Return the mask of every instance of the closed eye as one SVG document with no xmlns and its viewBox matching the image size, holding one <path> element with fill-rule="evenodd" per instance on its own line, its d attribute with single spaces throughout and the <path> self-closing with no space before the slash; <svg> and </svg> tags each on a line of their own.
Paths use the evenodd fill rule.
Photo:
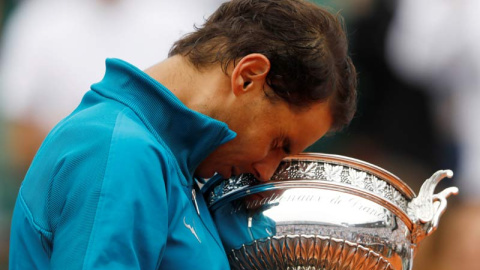
<svg viewBox="0 0 480 270">
<path fill-rule="evenodd" d="M 291 153 L 291 148 L 290 141 L 288 138 L 284 140 L 282 148 L 286 155 L 290 155 Z"/>
<path fill-rule="evenodd" d="M 281 149 L 286 155 L 290 155 L 291 153 L 291 149 L 290 140 L 288 139 L 284 139 L 282 140 L 278 139 L 274 141 L 272 145 L 272 149 Z M 282 141 L 282 143 L 279 142 Z"/>
</svg>

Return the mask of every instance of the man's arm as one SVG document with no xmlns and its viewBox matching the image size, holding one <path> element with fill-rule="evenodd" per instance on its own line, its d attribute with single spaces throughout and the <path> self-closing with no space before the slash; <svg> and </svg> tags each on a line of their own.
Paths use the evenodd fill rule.
<svg viewBox="0 0 480 270">
<path fill-rule="evenodd" d="M 131 127 L 122 121 L 118 121 L 112 139 L 97 205 L 84 205 L 84 207 L 96 207 L 95 214 L 91 226 L 91 231 L 80 235 L 71 232 L 82 232 L 82 226 L 88 230 L 89 224 L 82 224 L 75 216 L 65 217 L 66 221 L 55 232 L 51 261 L 52 269 L 65 269 L 65 264 L 69 263 L 71 257 L 82 261 L 77 262 L 85 269 L 156 269 L 163 254 L 168 232 L 168 214 L 167 197 L 165 185 L 165 172 L 167 168 L 161 152 L 153 140 L 149 141 L 143 137 L 128 131 Z M 86 251 L 83 258 L 77 258 L 76 243 L 81 245 L 86 243 Z"/>
</svg>

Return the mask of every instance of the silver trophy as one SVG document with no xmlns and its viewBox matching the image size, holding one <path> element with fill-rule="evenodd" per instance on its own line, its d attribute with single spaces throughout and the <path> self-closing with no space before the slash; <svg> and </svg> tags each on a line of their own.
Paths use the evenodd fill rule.
<svg viewBox="0 0 480 270">
<path fill-rule="evenodd" d="M 396 176 L 378 167 L 362 161 L 342 156 L 310 153 L 295 156 L 284 159 L 269 182 L 260 182 L 248 173 L 227 179 L 212 179 L 204 186 L 203 191 L 227 253 L 232 269 L 347 270 L 411 270 L 416 247 L 420 241 L 437 229 L 439 220 L 447 205 L 446 197 L 458 193 L 458 188 L 450 187 L 434 195 L 434 189 L 441 179 L 454 176 L 451 170 L 441 170 L 425 181 L 418 196 L 403 182 Z"/>
</svg>

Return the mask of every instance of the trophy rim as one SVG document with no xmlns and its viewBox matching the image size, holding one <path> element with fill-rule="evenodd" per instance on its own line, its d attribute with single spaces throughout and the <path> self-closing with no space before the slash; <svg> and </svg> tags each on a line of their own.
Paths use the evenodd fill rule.
<svg viewBox="0 0 480 270">
<path fill-rule="evenodd" d="M 219 207 L 223 204 L 235 200 L 244 196 L 274 189 L 287 189 L 293 187 L 297 187 L 301 182 L 303 187 L 317 188 L 346 193 L 358 196 L 381 205 L 399 217 L 407 226 L 412 231 L 414 226 L 414 221 L 408 214 L 407 208 L 410 201 L 416 196 L 412 189 L 398 177 L 388 171 L 370 163 L 357 159 L 339 155 L 316 153 L 300 153 L 300 154 L 288 156 L 281 161 L 287 163 L 301 161 L 316 163 L 316 162 L 343 166 L 365 172 L 375 177 L 389 185 L 399 194 L 404 198 L 405 202 L 403 206 L 390 197 L 390 199 L 373 191 L 369 191 L 364 188 L 357 187 L 351 184 L 335 183 L 306 178 L 288 179 L 276 180 L 274 175 L 269 181 L 263 182 L 257 182 L 252 185 L 247 183 L 243 183 L 239 186 L 227 184 L 228 188 L 217 191 L 213 191 L 220 183 L 229 181 L 229 179 L 223 179 L 219 181 L 208 181 L 201 191 L 206 195 L 207 203 L 211 209 L 215 209 Z M 253 175 L 246 177 L 257 181 Z"/>
<path fill-rule="evenodd" d="M 411 200 L 417 196 L 415 192 L 402 180 L 394 174 L 378 166 L 368 162 L 354 158 L 341 155 L 333 154 L 319 153 L 309 152 L 305 152 L 294 155 L 288 156 L 282 160 L 282 162 L 291 160 L 322 161 L 332 162 L 333 163 L 347 165 L 353 168 L 359 169 L 362 171 L 366 171 L 380 178 L 396 188 L 399 191 L 409 200 Z"/>
<path fill-rule="evenodd" d="M 411 200 L 417 197 L 416 193 L 402 180 L 391 172 L 371 163 L 358 159 L 342 155 L 324 153 L 308 152 L 304 152 L 298 154 L 285 157 L 282 162 L 293 160 L 322 161 L 330 162 L 342 165 L 347 165 L 350 167 L 369 172 L 371 174 L 380 178 L 396 188 L 400 192 L 409 200 Z M 218 179 L 210 179 L 203 185 L 202 190 L 205 195 L 209 191 L 224 178 Z M 264 183 L 270 183 L 274 181 L 270 180 Z"/>
</svg>

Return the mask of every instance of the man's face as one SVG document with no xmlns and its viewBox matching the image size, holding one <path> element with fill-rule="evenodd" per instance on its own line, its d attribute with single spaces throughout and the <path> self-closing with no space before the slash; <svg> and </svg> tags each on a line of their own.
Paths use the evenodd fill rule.
<svg viewBox="0 0 480 270">
<path fill-rule="evenodd" d="M 312 105 L 307 110 L 295 111 L 284 101 L 271 102 L 264 95 L 257 92 L 251 94 L 230 108 L 231 114 L 225 121 L 233 131 L 237 132 L 237 137 L 217 149 L 204 160 L 197 169 L 196 174 L 201 177 L 209 178 L 216 172 L 226 178 L 243 173 L 253 173 L 260 181 L 268 181 L 278 166 L 281 160 L 288 155 L 299 153 L 319 139 L 330 129 L 332 120 L 328 103 L 324 102 Z"/>
</svg>

